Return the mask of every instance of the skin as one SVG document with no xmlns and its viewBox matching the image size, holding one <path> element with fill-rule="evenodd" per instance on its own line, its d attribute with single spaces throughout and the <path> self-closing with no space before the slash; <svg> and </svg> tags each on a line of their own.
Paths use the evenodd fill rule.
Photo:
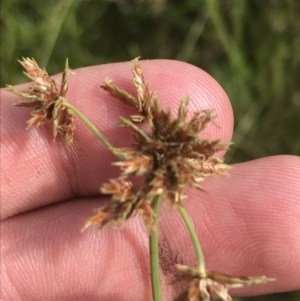
<svg viewBox="0 0 300 301">
<path fill-rule="evenodd" d="M 93 209 L 100 206 L 110 197 L 99 195 L 99 185 L 118 175 L 119 169 L 110 165 L 115 159 L 77 117 L 74 144 L 68 147 L 59 139 L 53 142 L 50 122 L 39 128 L 24 129 L 31 109 L 11 106 L 21 98 L 1 89 L 2 130 L 1 145 L 1 280 L 2 300 L 90 300 L 151 300 L 147 233 L 139 217 L 135 216 L 122 226 L 101 231 L 91 228 L 83 233 L 79 232 L 85 221 L 94 213 Z M 300 275 L 300 158 L 295 156 L 283 155 L 264 158 L 234 165 L 228 178 L 210 178 L 203 184 L 207 192 L 189 190 L 185 205 L 192 218 L 206 257 L 206 264 L 208 269 L 234 275 L 250 275 L 276 277 L 277 281 L 264 285 L 259 285 L 231 291 L 233 296 L 252 295 L 300 289 L 299 279 Z M 163 106 L 176 113 L 180 100 L 188 93 L 191 99 L 189 110 L 213 109 L 218 116 L 215 125 L 209 125 L 202 136 L 212 139 L 231 140 L 233 128 L 233 114 L 229 99 L 216 81 L 202 70 L 182 62 L 162 60 L 142 62 L 143 70 L 152 90 L 156 90 Z M 131 81 L 130 63 L 119 63 L 78 69 L 70 75 L 67 98 L 87 116 L 115 146 L 130 145 L 131 139 L 126 128 L 114 128 L 120 116 L 128 116 L 135 113 L 133 109 L 114 99 L 98 87 L 106 77 L 112 78 L 116 84 L 134 93 Z M 161 219 L 160 253 L 162 266 L 162 283 L 164 300 L 170 300 L 180 292 L 180 287 L 167 285 L 175 273 L 174 262 L 195 265 L 195 257 L 190 238 L 181 221 L 179 214 L 163 205 Z M 60 75 L 55 77 L 60 83 Z"/>
</svg>

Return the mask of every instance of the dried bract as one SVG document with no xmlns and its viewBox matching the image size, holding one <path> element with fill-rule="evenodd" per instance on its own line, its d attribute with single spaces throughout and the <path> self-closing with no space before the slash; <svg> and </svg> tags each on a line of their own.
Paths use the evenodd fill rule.
<svg viewBox="0 0 300 301">
<path fill-rule="evenodd" d="M 65 97 L 68 85 L 67 84 L 68 76 L 69 72 L 68 61 L 66 61 L 65 69 L 63 73 L 61 85 L 59 92 L 54 80 L 49 76 L 45 69 L 40 68 L 34 59 L 24 58 L 20 62 L 26 71 L 25 73 L 33 82 L 27 90 L 23 91 L 11 86 L 7 86 L 7 89 L 14 94 L 19 95 L 25 98 L 25 100 L 17 102 L 16 106 L 32 107 L 34 108 L 31 114 L 32 117 L 28 120 L 28 128 L 32 126 L 39 126 L 44 124 L 48 120 L 53 120 L 53 133 L 55 139 L 58 132 L 68 144 L 72 143 L 74 132 L 74 113 L 69 109 L 65 108 L 62 104 L 63 101 L 66 101 Z"/>
</svg>

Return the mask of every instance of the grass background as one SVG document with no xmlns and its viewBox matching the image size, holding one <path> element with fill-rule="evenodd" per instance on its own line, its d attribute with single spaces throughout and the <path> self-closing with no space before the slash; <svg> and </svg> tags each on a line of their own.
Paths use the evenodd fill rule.
<svg viewBox="0 0 300 301">
<path fill-rule="evenodd" d="M 185 61 L 204 69 L 219 81 L 231 99 L 235 117 L 235 133 L 233 139 L 235 143 L 226 157 L 229 163 L 240 162 L 271 155 L 284 154 L 300 154 L 300 6 L 300 0 L 172 0 L 110 0 L 105 1 L 79 0 L 22 0 L 2 0 L 1 8 L 1 88 L 6 84 L 17 84 L 26 80 L 17 61 L 22 57 L 34 57 L 40 65 L 47 68 L 49 74 L 54 74 L 62 71 L 67 56 L 72 68 L 119 61 L 127 61 L 140 55 L 144 59 L 165 58 Z M 250 298 L 236 298 L 235 301 L 300 300 L 300 292 L 288 293 Z"/>
</svg>

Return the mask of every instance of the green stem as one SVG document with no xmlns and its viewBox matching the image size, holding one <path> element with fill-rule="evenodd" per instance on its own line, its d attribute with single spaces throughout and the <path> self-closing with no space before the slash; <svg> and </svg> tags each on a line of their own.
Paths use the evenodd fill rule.
<svg viewBox="0 0 300 301">
<path fill-rule="evenodd" d="M 199 240 L 194 227 L 190 218 L 188 214 L 183 206 L 179 206 L 179 211 L 184 222 L 187 228 L 192 239 L 196 254 L 198 263 L 198 267 L 201 274 L 205 275 L 206 273 L 205 265 L 204 256 Z"/>
<path fill-rule="evenodd" d="M 113 146 L 109 141 L 97 128 L 82 112 L 71 104 L 65 101 L 63 101 L 63 106 L 71 110 L 88 126 L 94 133 L 107 147 L 110 150 L 114 153 L 115 153 L 115 150 Z"/>
<path fill-rule="evenodd" d="M 124 118 L 121 118 L 121 121 L 125 124 L 132 127 L 135 131 L 139 133 L 148 143 L 151 139 L 148 135 L 132 122 L 128 119 Z"/>
<path fill-rule="evenodd" d="M 158 242 L 158 231 L 160 204 L 160 200 L 161 202 L 160 196 L 156 196 L 153 202 L 154 218 L 154 224 L 156 231 L 157 232 L 151 231 L 149 240 L 150 256 L 151 278 L 153 301 L 162 301 L 161 287 L 160 276 L 159 257 Z"/>
</svg>

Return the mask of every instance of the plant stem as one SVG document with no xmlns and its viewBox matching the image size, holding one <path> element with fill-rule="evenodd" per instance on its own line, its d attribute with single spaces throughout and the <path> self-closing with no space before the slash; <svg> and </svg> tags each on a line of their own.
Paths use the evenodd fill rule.
<svg viewBox="0 0 300 301">
<path fill-rule="evenodd" d="M 121 121 L 125 124 L 132 127 L 136 132 L 137 132 L 148 142 L 152 139 L 142 130 L 132 122 L 128 119 L 124 118 L 121 118 Z"/>
<path fill-rule="evenodd" d="M 199 240 L 194 227 L 190 218 L 188 214 L 183 206 L 179 206 L 179 211 L 184 222 L 187 228 L 192 239 L 196 254 L 198 263 L 198 268 L 201 274 L 205 275 L 206 273 L 205 265 L 204 256 Z"/>
<path fill-rule="evenodd" d="M 151 278 L 153 301 L 162 301 L 161 287 L 160 276 L 159 257 L 158 242 L 158 230 L 159 218 L 160 204 L 161 200 L 160 196 L 156 196 L 153 202 L 154 218 L 153 216 L 154 222 L 154 226 L 157 232 L 151 231 L 149 240 L 150 256 Z"/>
<path fill-rule="evenodd" d="M 107 147 L 110 150 L 114 153 L 115 153 L 115 150 L 113 146 L 109 141 L 97 128 L 82 112 L 71 104 L 65 101 L 63 101 L 63 106 L 71 110 L 88 126 L 95 134 Z"/>
</svg>

